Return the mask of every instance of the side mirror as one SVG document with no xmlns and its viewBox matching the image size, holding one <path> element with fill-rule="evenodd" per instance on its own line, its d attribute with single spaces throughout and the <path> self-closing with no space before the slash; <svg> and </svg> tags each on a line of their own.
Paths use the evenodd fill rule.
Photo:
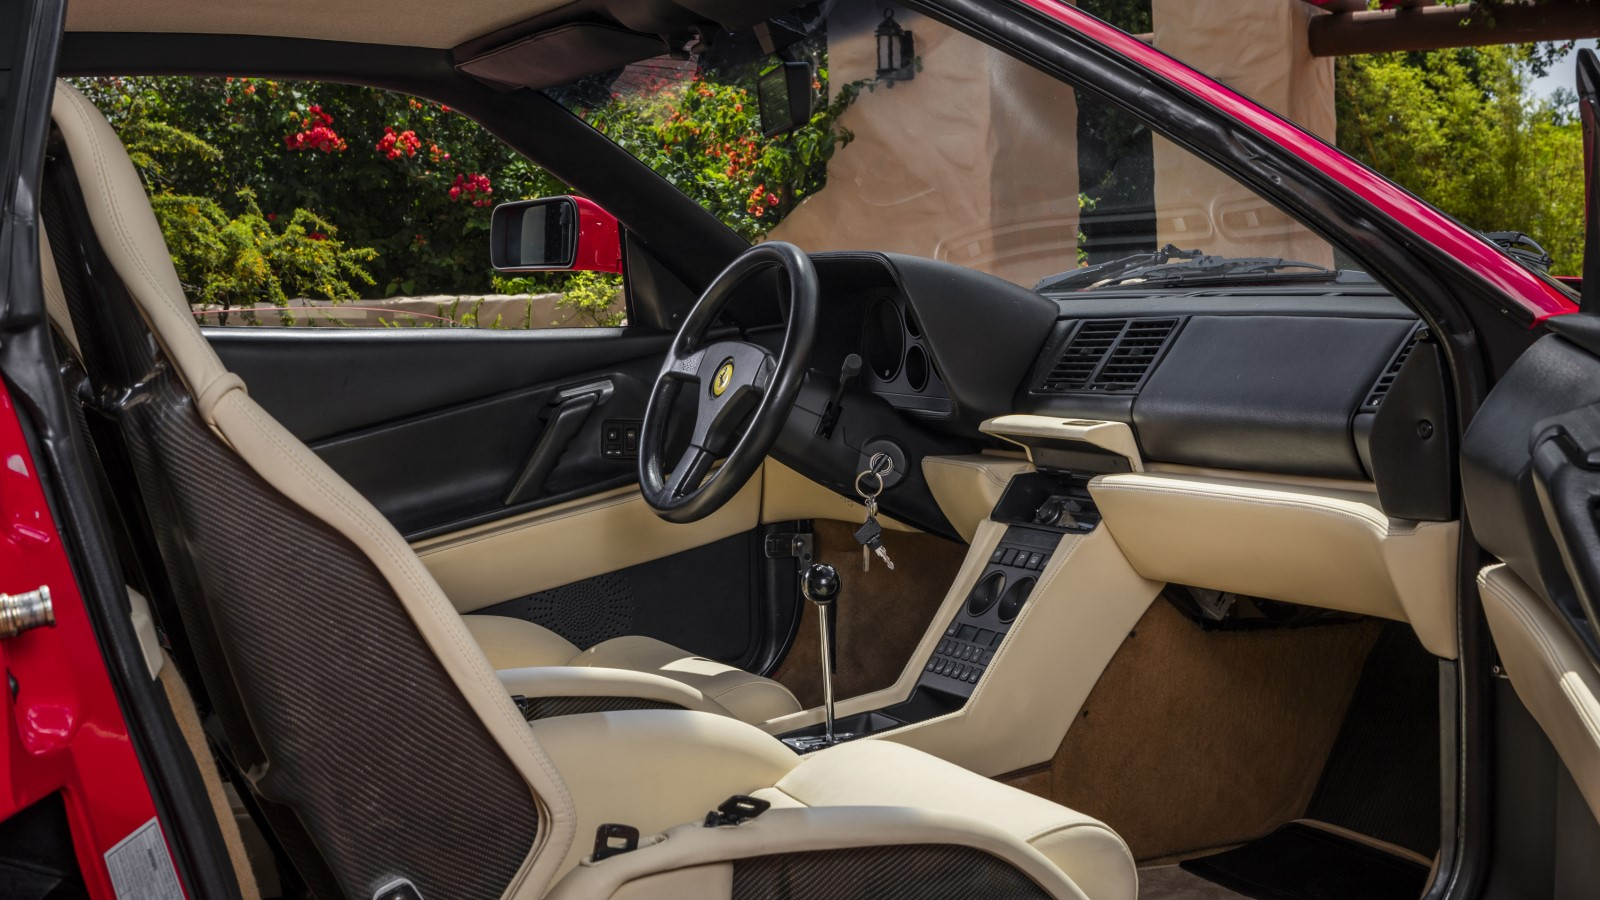
<svg viewBox="0 0 1600 900">
<path fill-rule="evenodd" d="M 493 210 L 490 235 L 492 266 L 496 271 L 514 273 L 524 272 L 590 270 L 621 274 L 622 268 L 619 222 L 591 200 L 572 196 L 559 196 L 500 204 Z"/>
</svg>

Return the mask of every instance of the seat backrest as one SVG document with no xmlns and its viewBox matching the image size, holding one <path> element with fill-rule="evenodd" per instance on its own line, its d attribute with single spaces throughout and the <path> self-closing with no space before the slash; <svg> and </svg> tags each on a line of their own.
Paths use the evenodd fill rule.
<svg viewBox="0 0 1600 900">
<path fill-rule="evenodd" d="M 405 541 L 374 508 L 254 402 L 209 346 L 195 323 L 139 176 L 107 121 L 76 89 L 58 85 L 43 207 L 52 256 L 95 392 L 94 410 L 119 436 L 135 484 L 138 512 L 154 537 L 165 578 L 234 764 L 277 820 L 297 827 L 274 830 L 316 894 L 365 899 L 400 878 L 411 882 L 425 898 L 541 897 L 573 839 L 573 811 L 565 787 L 450 603 Z"/>
</svg>

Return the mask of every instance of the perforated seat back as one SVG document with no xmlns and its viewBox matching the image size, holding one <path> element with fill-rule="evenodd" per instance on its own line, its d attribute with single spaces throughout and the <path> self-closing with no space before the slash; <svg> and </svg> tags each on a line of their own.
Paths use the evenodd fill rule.
<svg viewBox="0 0 1600 900">
<path fill-rule="evenodd" d="M 89 406 L 101 455 L 121 457 L 133 484 L 118 484 L 119 506 L 131 527 L 148 527 L 157 558 L 140 561 L 162 575 L 147 580 L 180 615 L 197 672 L 233 762 L 267 810 L 284 849 L 317 896 L 367 897 L 397 879 L 409 880 L 425 898 L 539 896 L 552 870 L 538 863 L 540 845 L 570 839 L 566 793 L 475 645 L 425 570 L 382 518 L 254 404 L 210 352 L 193 322 L 173 315 L 171 259 L 148 253 L 148 235 L 128 232 L 156 225 L 131 164 L 103 119 L 75 90 L 59 87 L 43 206 L 51 247 L 94 392 Z M 178 322 L 193 335 L 170 333 Z"/>
</svg>

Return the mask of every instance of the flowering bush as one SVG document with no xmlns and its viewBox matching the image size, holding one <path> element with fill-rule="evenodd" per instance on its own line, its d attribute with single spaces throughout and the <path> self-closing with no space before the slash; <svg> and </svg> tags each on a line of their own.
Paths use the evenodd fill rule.
<svg viewBox="0 0 1600 900">
<path fill-rule="evenodd" d="M 138 77 L 81 79 L 79 83 L 127 142 L 143 144 L 134 161 L 152 192 L 212 198 L 213 207 L 230 217 L 248 216 L 249 208 L 237 191 L 250 190 L 265 222 L 293 223 L 301 210 L 320 223 L 306 226 L 306 240 L 322 237 L 371 252 L 362 265 L 372 278 L 347 278 L 332 293 L 357 299 L 398 295 L 483 293 L 492 289 L 486 247 L 496 185 L 515 185 L 513 198 L 565 193 L 564 186 L 471 121 L 444 106 L 380 90 L 355 86 L 236 78 Z M 207 256 L 173 244 L 173 255 L 196 264 Z M 182 205 L 168 207 L 167 215 L 183 215 Z M 173 234 L 180 237 L 188 232 L 174 223 Z"/>
<path fill-rule="evenodd" d="M 284 135 L 284 146 L 291 151 L 318 150 L 325 153 L 342 152 L 347 149 L 347 143 L 331 128 L 333 117 L 325 113 L 319 105 L 312 105 L 305 116 L 300 120 L 301 131 Z"/>
<path fill-rule="evenodd" d="M 509 192 L 510 199 L 567 193 L 566 187 L 477 125 L 445 106 L 371 88 L 240 78 L 135 77 L 79 79 L 78 83 L 118 130 L 155 201 L 156 212 L 192 303 L 225 307 L 304 296 L 338 301 L 401 295 L 565 291 L 564 305 L 599 325 L 621 321 L 615 302 L 621 279 L 596 273 L 544 274 L 512 279 L 494 279 L 486 258 L 491 206 Z M 749 239 L 759 238 L 823 183 L 827 159 L 852 136 L 835 123 L 862 85 L 847 85 L 798 132 L 775 140 L 762 137 L 750 72 L 649 83 L 645 90 L 603 95 L 604 102 L 579 114 Z"/>
<path fill-rule="evenodd" d="M 774 139 L 763 137 L 752 72 L 673 80 L 659 79 L 610 96 L 608 102 L 578 111 L 591 125 L 622 146 L 747 239 L 759 240 L 803 199 L 824 187 L 827 160 L 854 136 L 836 122 L 868 82 L 854 82 L 839 87 L 830 103 L 820 104 L 810 121 L 792 134 Z M 819 77 L 812 85 L 821 98 L 827 70 L 819 66 Z"/>
</svg>

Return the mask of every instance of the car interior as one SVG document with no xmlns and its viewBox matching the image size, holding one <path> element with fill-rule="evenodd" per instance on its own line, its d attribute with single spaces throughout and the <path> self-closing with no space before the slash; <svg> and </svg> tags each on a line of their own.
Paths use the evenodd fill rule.
<svg viewBox="0 0 1600 900">
<path fill-rule="evenodd" d="M 57 83 L 43 183 L 40 262 L 60 370 L 116 545 L 152 677 L 161 680 L 212 802 L 242 897 L 1068 897 L 1095 900 L 1323 896 L 1422 897 L 1454 841 L 1455 663 L 1463 654 L 1463 577 L 1478 574 L 1485 615 L 1517 695 L 1553 739 L 1578 806 L 1600 807 L 1594 697 L 1600 676 L 1527 573 L 1562 583 L 1560 554 L 1478 522 L 1485 562 L 1462 528 L 1464 480 L 1507 485 L 1521 448 L 1459 440 L 1448 347 L 1435 329 L 1380 279 L 1356 272 L 1188 283 L 1105 271 L 1024 285 L 980 267 L 891 250 L 745 241 L 564 108 L 554 88 L 660 54 L 658 35 L 750 34 L 789 3 L 470 0 L 442 9 L 418 2 L 256 5 L 73 0 L 62 75 L 160 73 L 325 78 L 403 89 L 457 106 L 620 219 L 630 318 L 626 327 L 529 331 L 198 326 L 136 168 L 103 114 L 66 79 Z M 1498 401 L 1521 421 L 1556 414 L 1542 388 Z M 1526 492 L 1492 486 L 1478 502 L 1526 510 Z M 339 52 L 312 62 L 294 48 L 315 39 Z M 1594 394 L 1593 367 L 1568 375 L 1572 390 Z M 877 521 L 882 555 L 856 534 Z"/>
</svg>

